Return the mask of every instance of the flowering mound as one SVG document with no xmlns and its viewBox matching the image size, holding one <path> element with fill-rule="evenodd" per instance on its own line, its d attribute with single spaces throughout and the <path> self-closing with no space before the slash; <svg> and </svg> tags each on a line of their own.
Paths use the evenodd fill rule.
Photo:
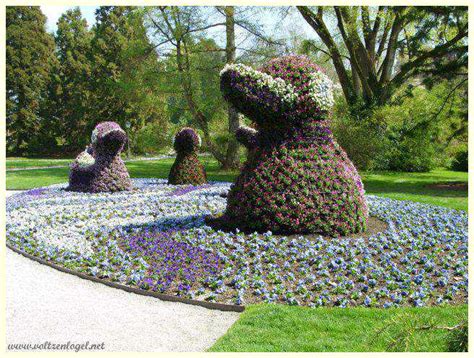
<svg viewBox="0 0 474 358">
<path fill-rule="evenodd" d="M 258 71 L 240 64 L 227 65 L 221 72 L 221 89 L 226 100 L 257 124 L 259 132 L 246 128 L 236 132 L 237 139 L 252 152 L 229 194 L 226 212 L 220 221 L 230 223 L 243 230 L 271 231 L 281 233 L 320 233 L 333 236 L 360 232 L 366 228 L 367 209 L 362 182 L 355 167 L 333 137 L 329 128 L 328 113 L 333 104 L 332 83 L 319 67 L 310 62 L 305 56 L 286 56 L 270 61 Z"/>
<path fill-rule="evenodd" d="M 64 191 L 64 184 L 36 189 L 7 198 L 6 236 L 8 244 L 22 251 L 76 271 L 137 288 L 190 298 L 230 304 L 244 304 L 266 302 L 311 306 L 368 306 L 373 307 L 416 306 L 467 303 L 468 274 L 467 265 L 467 216 L 466 212 L 410 202 L 367 196 L 370 215 L 388 224 L 386 230 L 365 237 L 333 238 L 316 235 L 283 235 L 217 231 L 205 225 L 204 217 L 225 211 L 226 201 L 220 196 L 229 190 L 229 183 L 212 183 L 201 186 L 168 186 L 165 180 L 140 179 L 133 181 L 136 191 L 88 194 Z"/>
<path fill-rule="evenodd" d="M 197 185 L 206 183 L 206 173 L 204 167 L 200 162 L 197 155 L 198 150 L 201 144 L 201 139 L 197 133 L 191 128 L 182 128 L 176 135 L 174 139 L 174 148 L 177 154 L 176 160 L 170 170 L 168 180 L 170 184 L 178 185 L 183 184 L 190 184 Z"/>
<path fill-rule="evenodd" d="M 114 122 L 102 122 L 97 125 L 92 133 L 91 144 L 87 149 L 79 154 L 70 166 L 69 183 L 67 190 L 71 191 L 96 193 L 97 192 L 106 192 L 127 191 L 132 189 L 132 184 L 127 170 L 120 156 L 120 154 L 127 140 L 126 134 L 118 124 Z"/>
</svg>

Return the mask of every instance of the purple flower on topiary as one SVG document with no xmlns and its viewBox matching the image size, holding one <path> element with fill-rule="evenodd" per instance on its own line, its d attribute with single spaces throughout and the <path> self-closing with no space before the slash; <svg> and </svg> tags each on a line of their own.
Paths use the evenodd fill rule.
<svg viewBox="0 0 474 358">
<path fill-rule="evenodd" d="M 196 152 L 201 145 L 201 140 L 200 136 L 196 133 L 194 129 L 186 127 L 179 130 L 175 136 L 173 145 L 177 153 L 184 152 Z"/>
<path fill-rule="evenodd" d="M 257 130 L 251 127 L 245 126 L 240 126 L 237 130 L 235 134 L 237 141 L 244 145 L 247 149 L 252 150 L 256 148 L 258 144 L 257 140 L 257 136 L 258 132 Z"/>
</svg>

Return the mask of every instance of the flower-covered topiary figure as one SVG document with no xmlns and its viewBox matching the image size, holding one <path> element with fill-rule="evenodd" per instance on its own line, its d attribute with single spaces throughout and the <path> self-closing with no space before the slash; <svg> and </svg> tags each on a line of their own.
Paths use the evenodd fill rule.
<svg viewBox="0 0 474 358">
<path fill-rule="evenodd" d="M 329 128 L 328 114 L 333 104 L 332 83 L 322 70 L 306 57 L 292 55 L 271 60 L 259 70 L 240 64 L 227 65 L 221 72 L 221 89 L 225 98 L 240 112 L 255 122 L 258 131 L 247 127 L 239 129 L 236 134 L 238 140 L 250 150 L 251 154 L 228 195 L 226 210 L 220 222 L 226 222 L 243 230 L 271 231 L 277 233 L 319 233 L 332 236 L 345 235 L 365 230 L 368 212 L 361 180 L 356 169 L 343 150 L 336 142 Z"/>
<path fill-rule="evenodd" d="M 91 145 L 78 155 L 70 167 L 69 184 L 67 190 L 71 191 L 86 192 L 111 192 L 131 190 L 132 186 L 129 174 L 124 163 L 120 157 L 120 154 L 127 140 L 126 134 L 118 124 L 114 122 L 102 122 L 97 125 L 92 134 L 91 141 Z"/>
<path fill-rule="evenodd" d="M 205 169 L 199 160 L 197 155 L 201 142 L 200 136 L 191 128 L 186 128 L 181 129 L 175 136 L 174 141 L 174 148 L 177 154 L 176 159 L 170 171 L 168 179 L 169 184 L 178 185 L 182 184 L 199 185 L 207 182 Z"/>
</svg>

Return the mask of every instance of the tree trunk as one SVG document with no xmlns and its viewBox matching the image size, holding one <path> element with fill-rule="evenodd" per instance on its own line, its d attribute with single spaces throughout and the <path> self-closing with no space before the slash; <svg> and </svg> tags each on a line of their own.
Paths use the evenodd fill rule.
<svg viewBox="0 0 474 358">
<path fill-rule="evenodd" d="M 208 120 L 202 112 L 197 107 L 193 97 L 191 78 L 189 72 L 189 59 L 186 44 L 184 41 L 177 41 L 176 48 L 176 55 L 178 71 L 181 76 L 181 81 L 183 88 L 184 97 L 188 105 L 190 111 L 197 125 L 203 132 L 203 141 L 211 153 L 216 159 L 223 166 L 225 162 L 225 155 L 219 151 L 212 141 L 209 132 Z M 184 48 L 184 54 L 182 50 L 182 44 Z"/>
<path fill-rule="evenodd" d="M 228 123 L 229 139 L 225 161 L 221 166 L 225 169 L 238 168 L 240 163 L 239 156 L 239 145 L 234 134 L 240 125 L 237 111 L 229 104 L 228 111 Z M 234 6 L 226 6 L 224 10 L 226 18 L 226 63 L 230 64 L 235 62 L 236 55 L 235 38 L 235 31 L 234 10 Z"/>
</svg>

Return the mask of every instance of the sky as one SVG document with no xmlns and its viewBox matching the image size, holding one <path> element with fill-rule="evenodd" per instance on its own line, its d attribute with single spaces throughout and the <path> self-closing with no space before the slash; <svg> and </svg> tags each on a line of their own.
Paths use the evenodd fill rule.
<svg viewBox="0 0 474 358">
<path fill-rule="evenodd" d="M 69 9 L 76 7 L 74 6 L 41 6 L 41 10 L 47 18 L 47 28 L 49 32 L 55 32 L 57 29 L 57 22 L 59 18 L 63 13 Z M 95 17 L 94 12 L 97 7 L 93 6 L 80 6 L 83 17 L 85 17 L 89 26 L 93 25 L 95 22 Z"/>
<path fill-rule="evenodd" d="M 308 37 L 314 37 L 314 31 L 303 19 L 299 14 L 291 14 L 287 16 L 283 22 L 281 22 L 277 14 L 265 13 L 254 21 L 262 24 L 266 31 L 270 31 L 270 33 L 274 31 L 296 31 L 304 33 Z M 47 29 L 51 32 L 55 32 L 57 28 L 57 22 L 62 13 L 75 6 L 41 6 L 41 10 L 47 16 Z M 90 27 L 95 23 L 95 17 L 94 12 L 97 7 L 95 6 L 79 6 L 83 16 L 85 17 Z"/>
<path fill-rule="evenodd" d="M 315 32 L 296 10 L 289 11 L 286 16 L 282 18 L 281 13 L 289 7 L 258 7 L 258 9 L 243 9 L 245 18 L 251 15 L 253 23 L 261 26 L 263 33 L 272 35 L 274 39 L 286 38 L 287 44 L 291 46 L 292 39 L 297 34 L 299 39 L 306 38 L 319 40 Z M 67 10 L 76 6 L 41 6 L 41 9 L 47 18 L 47 30 L 52 33 L 56 32 L 58 19 Z M 244 48 L 251 48 L 252 41 L 256 38 L 248 35 L 249 33 L 236 25 L 236 34 L 237 58 L 246 52 Z M 206 37 L 214 39 L 219 46 L 225 47 L 225 32 L 222 27 L 215 27 L 206 31 Z M 94 13 L 98 6 L 79 6 L 83 17 L 87 20 L 89 27 L 95 24 L 95 15 Z M 222 22 L 223 19 L 213 11 L 208 19 L 212 22 Z M 167 45 L 160 47 L 161 51 L 167 52 Z M 211 16 L 217 16 L 215 19 Z"/>
</svg>

